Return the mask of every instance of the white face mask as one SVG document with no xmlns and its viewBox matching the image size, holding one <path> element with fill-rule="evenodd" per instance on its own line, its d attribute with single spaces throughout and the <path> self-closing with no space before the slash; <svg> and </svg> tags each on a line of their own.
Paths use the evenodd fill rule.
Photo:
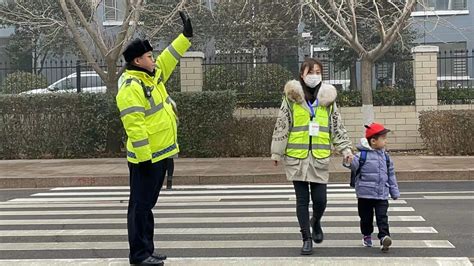
<svg viewBox="0 0 474 266">
<path fill-rule="evenodd" d="M 313 88 L 319 84 L 322 80 L 322 78 L 320 74 L 307 74 L 303 79 L 305 83 L 308 87 Z"/>
</svg>

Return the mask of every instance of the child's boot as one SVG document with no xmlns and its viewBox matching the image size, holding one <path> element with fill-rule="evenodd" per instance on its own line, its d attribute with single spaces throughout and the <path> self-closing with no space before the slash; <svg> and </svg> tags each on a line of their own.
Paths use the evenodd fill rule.
<svg viewBox="0 0 474 266">
<path fill-rule="evenodd" d="M 369 236 L 363 236 L 363 246 L 368 247 L 372 247 L 373 245 L 371 235 L 367 235 Z"/>
</svg>

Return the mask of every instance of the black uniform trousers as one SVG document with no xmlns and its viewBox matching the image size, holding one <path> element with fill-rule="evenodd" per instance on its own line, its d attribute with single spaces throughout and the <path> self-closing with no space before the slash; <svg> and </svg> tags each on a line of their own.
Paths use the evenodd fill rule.
<svg viewBox="0 0 474 266">
<path fill-rule="evenodd" d="M 375 209 L 376 222 L 379 230 L 378 237 L 380 240 L 385 236 L 390 236 L 389 230 L 389 226 L 387 213 L 389 205 L 388 200 L 367 199 L 363 198 L 358 198 L 358 211 L 360 218 L 360 223 L 361 233 L 365 236 L 371 235 L 374 229 L 373 225 L 373 221 L 374 211 Z"/>
<path fill-rule="evenodd" d="M 160 191 L 162 187 L 165 176 L 166 168 L 166 164 L 165 159 L 155 163 L 148 162 L 137 164 L 129 163 L 130 179 L 130 194 L 127 217 L 128 236 L 130 251 L 129 260 L 131 264 L 139 263 L 153 254 L 154 250 L 154 244 L 153 240 L 154 232 L 154 219 L 152 209 L 155 205 L 158 199 Z"/>
</svg>

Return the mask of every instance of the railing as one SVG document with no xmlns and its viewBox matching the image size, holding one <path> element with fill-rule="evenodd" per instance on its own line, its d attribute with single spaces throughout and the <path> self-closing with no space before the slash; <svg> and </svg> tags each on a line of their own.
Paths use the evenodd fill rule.
<svg viewBox="0 0 474 266">
<path fill-rule="evenodd" d="M 455 50 L 453 51 L 445 51 L 438 54 L 438 75 L 437 79 L 438 95 L 438 102 L 441 104 L 465 104 L 474 103 L 474 50 Z"/>
<path fill-rule="evenodd" d="M 54 92 L 63 93 L 69 92 L 74 93 L 81 92 L 102 93 L 106 93 L 106 86 L 104 82 L 88 63 L 79 61 L 68 61 L 52 60 L 44 62 L 41 66 L 34 69 L 32 67 L 26 68 L 20 68 L 0 62 L 0 93 L 10 93 L 14 94 L 21 93 L 31 93 L 38 94 Z M 180 73 L 178 65 L 167 82 L 167 89 L 173 91 L 179 91 L 180 85 Z M 107 65 L 103 62 L 98 63 L 103 70 L 107 71 Z M 118 70 L 123 66 L 124 62 L 118 61 L 117 66 Z M 117 86 L 121 85 L 119 80 Z"/>
<path fill-rule="evenodd" d="M 218 57 L 206 58 L 203 64 L 204 72 L 204 90 L 221 90 L 232 89 L 238 92 L 238 105 L 249 107 L 278 107 L 281 102 L 282 93 L 284 85 L 288 80 L 297 78 L 299 74 L 299 67 L 302 62 L 295 61 L 298 57 L 294 56 L 295 60 L 273 63 L 263 56 L 256 57 L 251 54 L 239 54 L 237 55 L 222 55 Z M 413 69 L 413 58 L 406 58 L 391 62 L 380 62 L 375 65 L 375 81 L 377 90 L 389 91 L 391 96 L 400 96 L 401 98 L 374 101 L 383 105 L 391 105 L 395 102 L 408 105 L 414 104 Z M 334 85 L 339 91 L 344 92 L 344 97 L 351 99 L 360 98 L 360 90 L 356 90 L 357 76 L 360 72 L 355 63 L 352 69 L 348 68 L 326 53 L 321 53 L 313 55 L 323 63 L 323 81 Z M 375 97 L 379 99 L 382 95 L 378 93 Z"/>
</svg>

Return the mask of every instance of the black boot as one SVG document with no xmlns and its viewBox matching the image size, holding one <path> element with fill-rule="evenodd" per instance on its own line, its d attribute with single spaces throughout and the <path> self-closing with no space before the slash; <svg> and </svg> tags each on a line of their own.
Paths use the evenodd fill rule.
<svg viewBox="0 0 474 266">
<path fill-rule="evenodd" d="M 315 243 L 319 244 L 323 242 L 324 238 L 324 236 L 320 223 L 320 221 L 316 221 L 316 218 L 313 216 L 310 221 L 310 222 L 312 229 L 312 237 Z"/>
<path fill-rule="evenodd" d="M 167 189 L 172 189 L 172 178 L 168 176 L 167 181 Z"/>
<path fill-rule="evenodd" d="M 152 256 L 147 257 L 144 261 L 137 263 L 132 263 L 132 265 L 156 265 L 163 266 L 164 264 L 164 262 L 163 261 L 156 258 Z"/>
<path fill-rule="evenodd" d="M 167 259 L 167 255 L 163 254 L 156 253 L 154 252 L 151 256 L 159 260 L 165 260 Z"/>
<path fill-rule="evenodd" d="M 312 240 L 308 231 L 307 233 L 306 230 L 301 230 L 303 241 L 303 245 L 301 249 L 301 255 L 311 255 L 312 253 Z"/>
</svg>

